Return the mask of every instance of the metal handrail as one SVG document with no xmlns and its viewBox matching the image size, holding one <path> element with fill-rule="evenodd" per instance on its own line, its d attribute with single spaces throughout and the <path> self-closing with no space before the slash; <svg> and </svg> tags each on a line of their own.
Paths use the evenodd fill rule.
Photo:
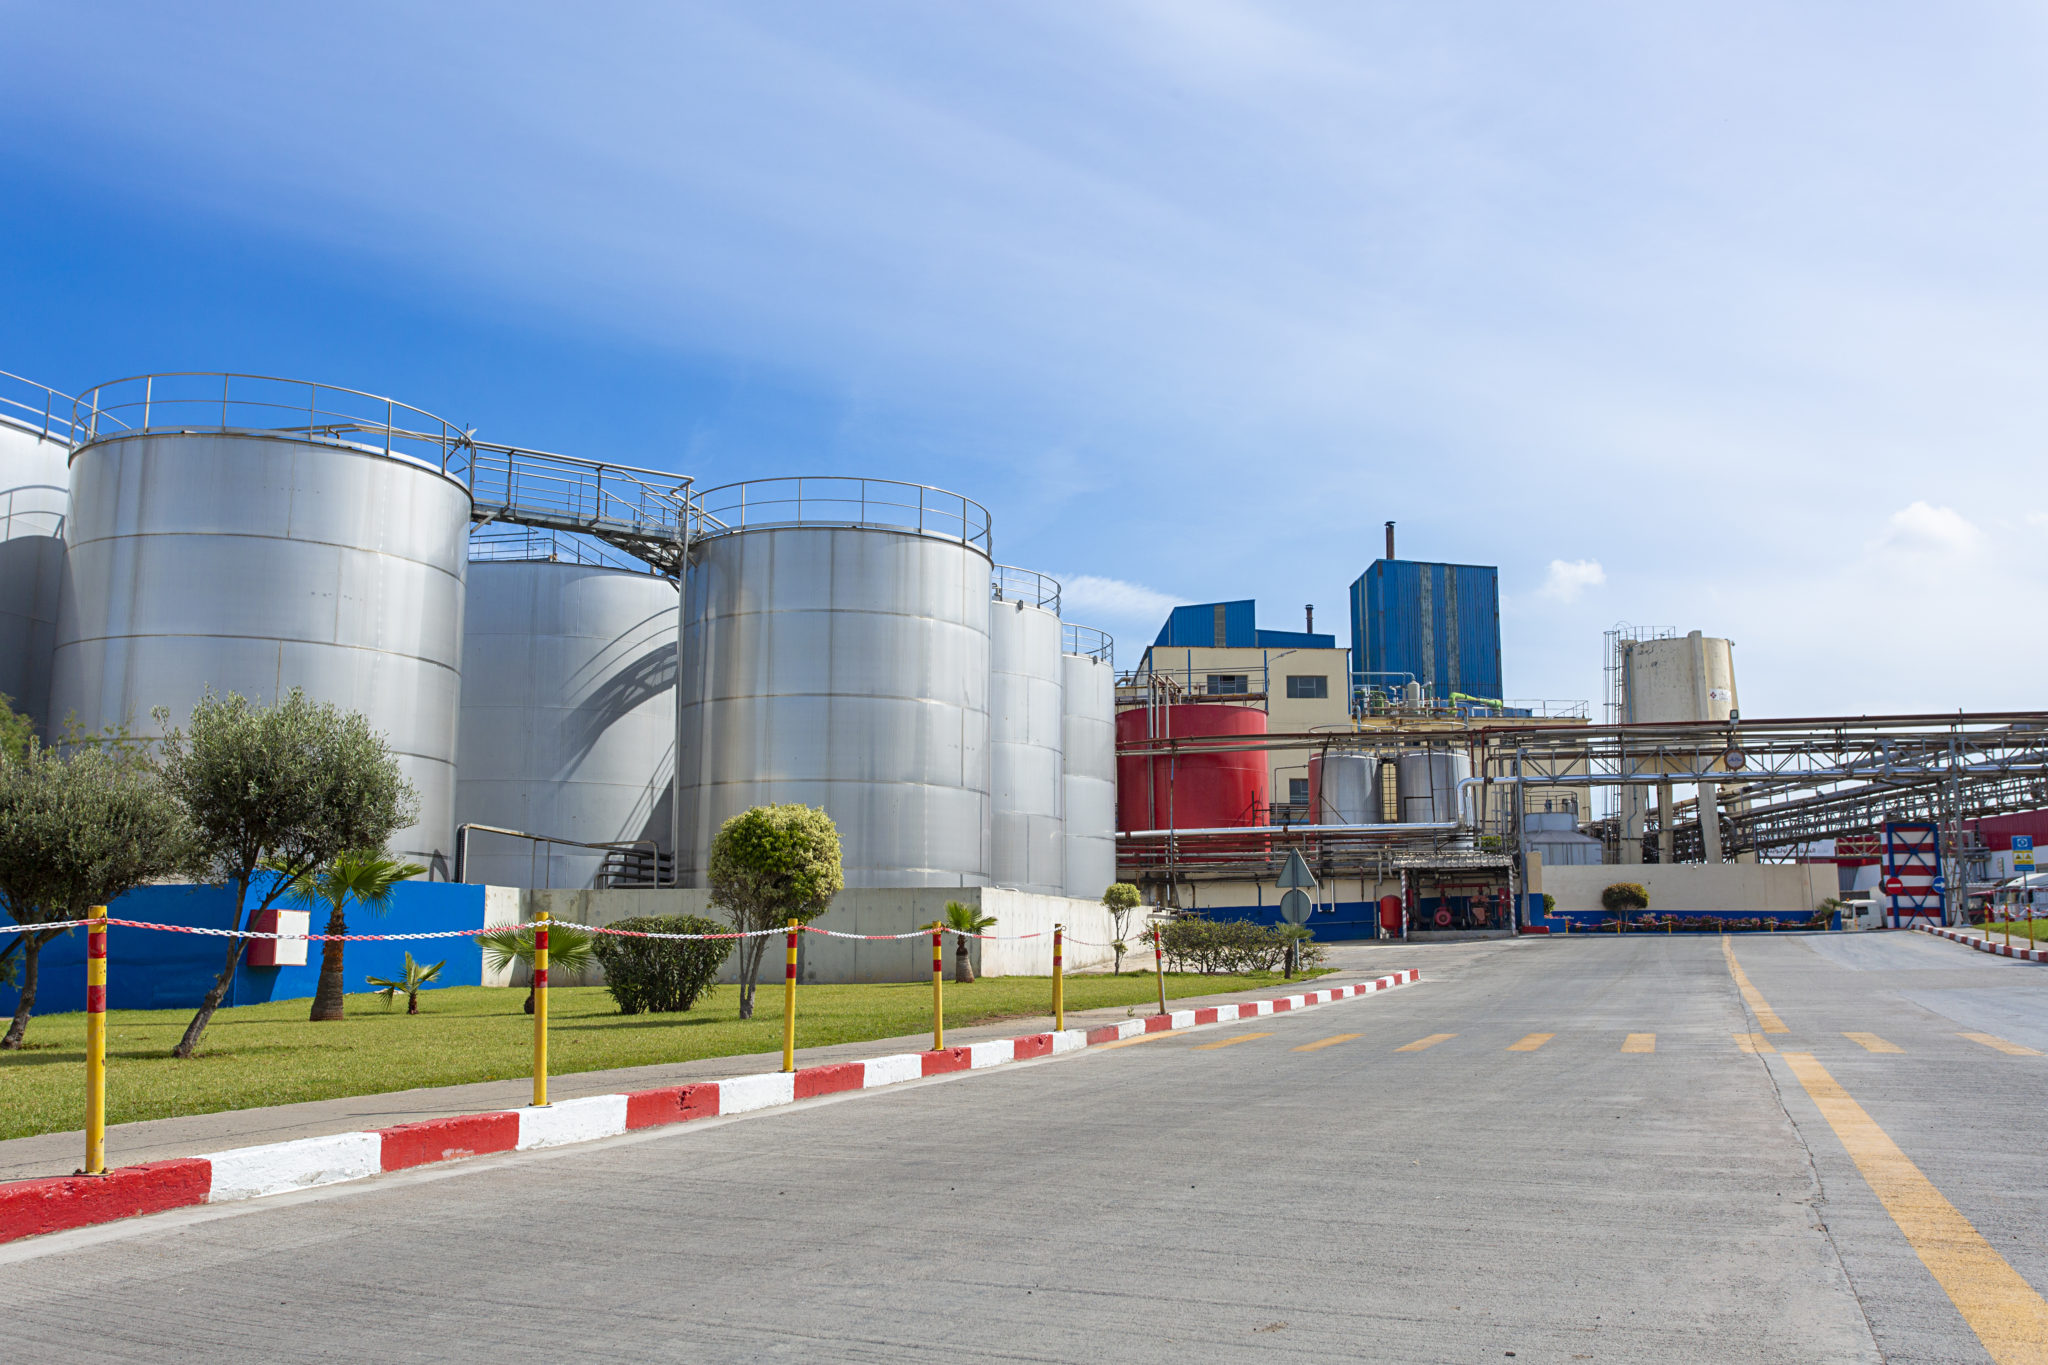
<svg viewBox="0 0 2048 1365">
<path fill-rule="evenodd" d="M 1114 640 L 1108 633 L 1092 627 L 1067 623 L 1062 623 L 1062 651 L 1066 654 L 1081 655 L 1104 661 L 1114 667 Z"/>
<path fill-rule="evenodd" d="M 659 866 L 660 851 L 654 840 L 644 839 L 597 842 L 582 841 L 471 822 L 457 826 L 454 872 L 452 880 L 459 883 L 464 881 L 468 870 L 468 848 L 471 833 L 485 833 L 521 839 L 537 844 L 557 845 L 607 851 L 644 848 L 650 850 Z"/>
<path fill-rule="evenodd" d="M 472 441 L 472 499 L 480 515 L 487 507 L 522 516 L 557 517 L 591 529 L 681 543 L 693 516 L 692 478 L 671 473 L 488 442 Z"/>
<path fill-rule="evenodd" d="M 468 431 L 434 414 L 383 395 L 313 381 L 231 372 L 166 372 L 107 381 L 83 392 L 73 403 L 72 426 L 78 434 L 75 444 L 153 431 L 249 433 L 335 444 L 422 464 L 468 485 L 471 441 Z"/>
<path fill-rule="evenodd" d="M 67 446 L 77 444 L 78 432 L 73 416 L 77 401 L 75 397 L 30 379 L 0 370 L 0 419 L 35 430 L 43 437 L 63 441 Z"/>
<path fill-rule="evenodd" d="M 1061 588 L 1059 581 L 1044 573 L 1015 566 L 997 564 L 992 567 L 991 576 L 992 601 L 1014 601 L 1048 609 L 1058 616 L 1060 610 Z"/>
<path fill-rule="evenodd" d="M 958 542 L 990 555 L 992 548 L 991 519 L 986 508 L 962 495 L 929 486 L 884 479 L 823 475 L 778 477 L 738 482 L 701 491 L 693 511 L 693 540 L 747 530 L 808 526 L 865 528 L 901 531 Z"/>
<path fill-rule="evenodd" d="M 614 547 L 571 532 L 498 521 L 475 529 L 469 537 L 468 558 L 470 563 L 553 562 L 651 574 L 658 572 L 654 566 Z"/>
</svg>

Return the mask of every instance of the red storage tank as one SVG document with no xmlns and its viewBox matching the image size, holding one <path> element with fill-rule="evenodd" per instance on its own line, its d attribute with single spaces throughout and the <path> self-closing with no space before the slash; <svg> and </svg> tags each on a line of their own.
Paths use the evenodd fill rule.
<svg viewBox="0 0 2048 1365">
<path fill-rule="evenodd" d="M 1269 757 L 1263 748 L 1211 753 L 1153 754 L 1127 751 L 1129 745 L 1153 738 L 1267 734 L 1269 719 L 1263 710 L 1227 704 L 1178 704 L 1156 710 L 1138 706 L 1117 714 L 1118 772 L 1117 828 L 1124 830 L 1217 828 L 1266 824 L 1270 792 Z M 1148 722 L 1161 722 L 1158 735 L 1148 735 Z"/>
</svg>

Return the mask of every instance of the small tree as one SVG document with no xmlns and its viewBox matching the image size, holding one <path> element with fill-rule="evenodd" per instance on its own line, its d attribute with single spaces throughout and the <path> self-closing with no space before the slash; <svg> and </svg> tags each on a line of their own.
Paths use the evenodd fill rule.
<svg viewBox="0 0 2048 1365">
<path fill-rule="evenodd" d="M 19 759 L 26 756 L 34 733 L 34 725 L 29 717 L 13 710 L 10 697 L 0 693 L 0 759 Z"/>
<path fill-rule="evenodd" d="M 1617 916 L 1617 933 L 1625 922 L 1628 911 L 1640 911 L 1648 908 L 1649 900 L 1646 888 L 1639 883 L 1621 882 L 1606 887 L 1601 894 L 1602 907 Z"/>
<path fill-rule="evenodd" d="M 366 977 L 367 984 L 379 989 L 388 1007 L 397 992 L 403 991 L 407 999 L 407 1015 L 418 1015 L 418 994 L 435 981 L 445 963 L 445 959 L 429 966 L 418 964 L 408 950 L 403 957 L 403 974 L 397 978 Z"/>
<path fill-rule="evenodd" d="M 730 937 L 685 939 L 609 934 L 596 937 L 595 952 L 605 971 L 606 986 L 623 1014 L 687 1011 L 714 982 L 719 968 L 734 949 Z M 634 917 L 613 922 L 607 928 L 651 934 L 688 935 L 715 935 L 723 932 L 726 926 L 692 915 Z"/>
<path fill-rule="evenodd" d="M 209 690 L 194 708 L 187 731 L 171 731 L 162 742 L 158 765 L 169 787 L 190 813 L 205 877 L 233 892 L 230 929 L 244 929 L 302 878 L 353 849 L 380 849 L 417 815 L 418 801 L 385 740 L 362 715 L 310 700 L 296 687 L 272 706 Z M 231 938 L 221 970 L 171 1055 L 189 1059 L 230 986 L 244 951 L 245 939 Z M 251 884 L 268 871 L 257 905 L 247 906 Z"/>
<path fill-rule="evenodd" d="M 978 934 L 998 923 L 994 917 L 983 915 L 977 907 L 971 907 L 957 901 L 947 901 L 945 908 L 948 925 L 955 930 L 955 964 L 954 979 L 956 983 L 972 983 L 975 979 L 969 955 L 969 940 L 965 935 Z"/>
<path fill-rule="evenodd" d="M 180 871 L 191 860 L 190 830 L 183 811 L 158 778 L 131 750 L 88 748 L 63 756 L 31 740 L 19 758 L 0 758 L 0 905 L 17 923 L 27 925 L 77 919 L 134 888 Z M 42 948 L 65 929 L 33 929 L 9 936 L 21 944 L 22 980 L 16 1011 L 0 1048 L 19 1048 L 33 1010 Z"/>
<path fill-rule="evenodd" d="M 1117 882 L 1107 888 L 1102 898 L 1102 903 L 1111 915 L 1113 930 L 1113 951 L 1115 955 L 1115 972 L 1120 974 L 1122 956 L 1126 950 L 1128 918 L 1141 903 L 1141 896 L 1137 887 L 1131 883 Z"/>
<path fill-rule="evenodd" d="M 726 912 L 734 929 L 742 933 L 779 927 L 791 919 L 804 923 L 822 913 L 844 884 L 837 828 L 824 810 L 796 804 L 756 807 L 726 821 L 713 841 L 709 861 L 710 904 Z M 752 1018 L 755 986 L 768 935 L 741 939 L 740 1019 Z"/>
<path fill-rule="evenodd" d="M 424 866 L 391 858 L 377 851 L 347 851 L 325 866 L 293 880 L 286 895 L 298 904 L 328 908 L 320 971 L 309 1017 L 314 1022 L 339 1021 L 345 1018 L 344 943 L 338 936 L 348 933 L 345 912 L 350 901 L 380 916 L 387 910 L 392 889 L 398 883 L 426 872 Z"/>
<path fill-rule="evenodd" d="M 598 936 L 576 925 L 549 921 L 549 968 L 551 973 L 580 973 L 597 959 L 595 943 Z M 492 971 L 501 970 L 516 963 L 532 969 L 535 955 L 535 923 L 500 929 L 478 936 L 484 963 Z M 534 1013 L 534 983 L 530 977 L 523 1012 Z"/>
</svg>

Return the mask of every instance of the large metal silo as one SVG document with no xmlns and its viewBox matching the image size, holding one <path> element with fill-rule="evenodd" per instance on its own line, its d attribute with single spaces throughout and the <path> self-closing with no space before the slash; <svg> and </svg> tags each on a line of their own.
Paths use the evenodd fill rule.
<svg viewBox="0 0 2048 1365">
<path fill-rule="evenodd" d="M 1062 697 L 1063 729 L 1062 749 L 1066 896 L 1098 900 L 1116 877 L 1115 825 L 1116 809 L 1115 680 L 1108 636 L 1086 627 L 1066 626 Z"/>
<path fill-rule="evenodd" d="M 1044 574 L 998 565 L 994 571 L 990 619 L 989 746 L 993 884 L 1040 894 L 1063 895 L 1065 860 L 1062 763 L 1063 731 L 1062 696 L 1064 671 L 1058 583 Z"/>
<path fill-rule="evenodd" d="M 430 415 L 383 398 L 301 382 L 215 374 L 156 376 L 101 386 L 81 399 L 82 441 L 71 457 L 72 493 L 52 690 L 52 714 L 73 714 L 87 730 L 123 725 L 139 739 L 161 734 L 151 710 L 162 706 L 177 727 L 208 687 L 270 702 L 292 688 L 365 716 L 388 740 L 421 802 L 417 822 L 392 839 L 392 850 L 447 877 L 451 857 L 467 529 L 470 516 L 462 433 Z"/>
<path fill-rule="evenodd" d="M 958 494 L 877 480 L 795 477 L 738 484 L 702 493 L 703 521 L 685 580 L 678 712 L 677 860 L 685 884 L 702 885 L 711 841 L 725 820 L 759 804 L 801 803 L 827 810 L 839 828 L 846 882 L 851 888 L 986 885 L 991 871 L 988 727 L 990 584 L 987 512 Z"/>
<path fill-rule="evenodd" d="M 49 693 L 64 556 L 62 535 L 68 500 L 72 399 L 43 386 L 0 371 L 0 690 L 17 712 L 32 719 L 46 739 L 50 732 Z"/>
<path fill-rule="evenodd" d="M 640 842 L 633 852 L 668 852 L 672 840 L 678 590 L 673 581 L 593 544 L 547 532 L 482 533 L 472 540 L 464 628 L 456 821 L 592 844 Z M 606 855 L 600 850 L 535 843 L 474 831 L 467 836 L 464 880 L 501 885 L 583 888 L 592 886 Z M 651 881 L 656 859 L 648 855 L 641 869 Z"/>
</svg>

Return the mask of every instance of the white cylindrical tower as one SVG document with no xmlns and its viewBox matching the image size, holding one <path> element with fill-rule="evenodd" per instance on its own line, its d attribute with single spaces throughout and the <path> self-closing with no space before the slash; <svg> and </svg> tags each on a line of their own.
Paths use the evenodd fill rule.
<svg viewBox="0 0 2048 1365">
<path fill-rule="evenodd" d="M 1062 640 L 1057 581 L 1033 571 L 996 566 L 990 610 L 990 773 L 993 885 L 1042 894 L 1060 895 L 1065 889 L 1062 760 Z"/>
</svg>

